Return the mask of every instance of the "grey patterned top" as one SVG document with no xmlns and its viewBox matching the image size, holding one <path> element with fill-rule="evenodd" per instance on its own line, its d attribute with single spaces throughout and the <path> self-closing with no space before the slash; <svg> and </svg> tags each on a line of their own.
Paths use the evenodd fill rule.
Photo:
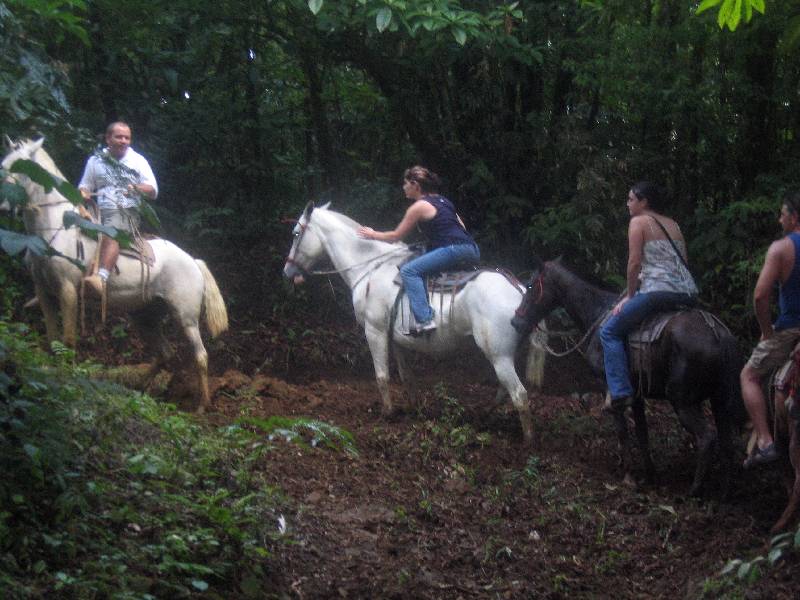
<svg viewBox="0 0 800 600">
<path fill-rule="evenodd" d="M 645 242 L 641 269 L 639 277 L 640 283 L 639 293 L 667 291 L 690 294 L 698 294 L 698 289 L 691 274 L 676 253 L 669 240 L 653 240 Z M 683 241 L 676 239 L 675 244 L 681 251 L 685 251 L 685 245 Z"/>
</svg>

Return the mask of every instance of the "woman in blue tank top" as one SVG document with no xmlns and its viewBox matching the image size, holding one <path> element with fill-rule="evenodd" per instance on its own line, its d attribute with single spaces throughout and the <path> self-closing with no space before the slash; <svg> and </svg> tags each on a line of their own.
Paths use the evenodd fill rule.
<svg viewBox="0 0 800 600">
<path fill-rule="evenodd" d="M 403 176 L 403 190 L 406 198 L 412 201 L 403 218 L 393 231 L 379 232 L 369 227 L 361 227 L 358 231 L 359 237 L 390 242 L 401 241 L 417 224 L 428 240 L 426 253 L 406 263 L 400 270 L 407 296 L 418 327 L 413 333 L 419 333 L 436 329 L 435 314 L 428 302 L 425 284 L 425 276 L 460 267 L 478 264 L 480 256 L 478 248 L 458 215 L 452 202 L 438 193 L 441 183 L 439 176 L 422 166 L 415 166 L 406 170 Z"/>
</svg>

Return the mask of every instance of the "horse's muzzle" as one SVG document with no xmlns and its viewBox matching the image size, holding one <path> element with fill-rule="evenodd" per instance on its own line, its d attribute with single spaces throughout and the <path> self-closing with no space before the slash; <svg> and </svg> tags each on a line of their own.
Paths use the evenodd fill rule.
<svg viewBox="0 0 800 600">
<path fill-rule="evenodd" d="M 292 261 L 287 261 L 282 272 L 287 279 L 291 279 L 294 285 L 300 285 L 305 282 L 305 277 L 303 271 Z"/>
</svg>

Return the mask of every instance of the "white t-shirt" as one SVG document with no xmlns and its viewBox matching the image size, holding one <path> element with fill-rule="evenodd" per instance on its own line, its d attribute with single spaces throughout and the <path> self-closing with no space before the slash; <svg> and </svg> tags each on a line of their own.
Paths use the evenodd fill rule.
<svg viewBox="0 0 800 600">
<path fill-rule="evenodd" d="M 97 205 L 102 210 L 137 207 L 139 203 L 138 194 L 126 195 L 128 184 L 148 184 L 154 187 L 156 197 L 158 189 L 154 174 L 146 159 L 141 155 L 129 147 L 124 156 L 117 161 L 128 169 L 120 169 L 96 155 L 92 155 L 88 160 L 78 187 L 97 193 Z M 108 148 L 104 148 L 103 153 L 108 155 Z"/>
</svg>

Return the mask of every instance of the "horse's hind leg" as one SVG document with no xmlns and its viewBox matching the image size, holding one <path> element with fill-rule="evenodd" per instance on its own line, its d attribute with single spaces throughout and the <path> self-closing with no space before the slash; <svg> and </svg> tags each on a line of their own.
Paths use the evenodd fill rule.
<svg viewBox="0 0 800 600">
<path fill-rule="evenodd" d="M 716 436 L 714 431 L 708 426 L 700 403 L 695 403 L 689 406 L 676 406 L 676 410 L 679 420 L 685 429 L 694 435 L 697 448 L 697 463 L 693 482 L 690 491 L 690 495 L 695 496 L 699 495 L 708 473 L 713 457 Z"/>
<path fill-rule="evenodd" d="M 712 398 L 712 411 L 717 431 L 718 447 L 718 452 L 721 470 L 720 491 L 719 495 L 721 500 L 727 499 L 730 491 L 730 483 L 734 466 L 734 446 L 733 441 L 734 437 L 733 426 L 731 421 L 731 417 L 728 413 L 722 396 L 717 393 Z"/>
<path fill-rule="evenodd" d="M 770 532 L 774 534 L 786 530 L 800 507 L 800 419 L 789 417 L 789 457 L 794 473 L 794 479 L 793 484 L 789 493 L 789 499 L 786 507 L 782 515 L 772 528 Z"/>
<path fill-rule="evenodd" d="M 527 393 L 515 371 L 513 358 L 504 356 L 496 358 L 493 362 L 493 366 L 498 379 L 510 396 L 513 404 L 517 410 L 520 420 L 524 438 L 526 445 L 531 445 L 533 442 L 533 422 L 528 401 Z"/>
<path fill-rule="evenodd" d="M 203 344 L 198 325 L 196 321 L 193 324 L 183 325 L 184 334 L 189 342 L 192 349 L 201 401 L 196 410 L 198 414 L 204 413 L 210 402 L 210 395 L 208 381 L 208 357 L 207 352 Z"/>
<path fill-rule="evenodd" d="M 396 344 L 392 349 L 395 356 L 399 374 L 409 400 L 415 404 L 418 411 L 424 410 L 424 395 L 419 393 L 416 379 L 412 371 L 409 366 L 409 357 L 407 352 Z"/>
</svg>

